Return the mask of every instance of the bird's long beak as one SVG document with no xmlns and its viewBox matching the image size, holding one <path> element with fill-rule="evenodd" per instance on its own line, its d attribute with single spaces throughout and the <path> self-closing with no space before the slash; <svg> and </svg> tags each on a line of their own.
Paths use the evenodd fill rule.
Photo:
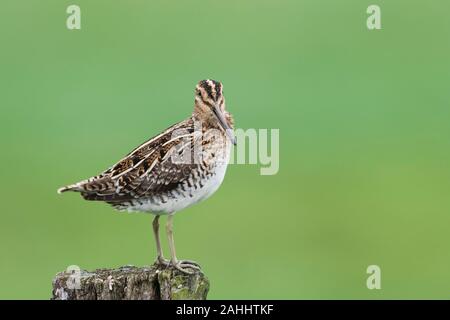
<svg viewBox="0 0 450 320">
<path fill-rule="evenodd" d="M 236 145 L 236 138 L 235 138 L 233 130 L 230 128 L 225 118 L 223 113 L 220 109 L 218 105 L 215 105 L 213 108 L 213 112 L 216 117 L 218 120 L 222 128 L 223 128 L 227 135 L 230 139 L 233 144 Z"/>
</svg>

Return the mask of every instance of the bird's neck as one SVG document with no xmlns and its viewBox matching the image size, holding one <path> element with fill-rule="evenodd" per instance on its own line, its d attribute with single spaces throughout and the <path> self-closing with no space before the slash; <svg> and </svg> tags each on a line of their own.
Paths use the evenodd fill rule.
<svg viewBox="0 0 450 320">
<path fill-rule="evenodd" d="M 214 114 L 209 110 L 201 110 L 201 112 L 196 112 L 195 108 L 194 111 L 192 115 L 192 117 L 194 121 L 199 123 L 203 128 L 208 129 L 222 129 L 222 128 L 218 120 Z M 232 116 L 229 112 L 225 111 L 224 114 L 226 120 L 230 128 L 233 129 L 234 127 L 234 121 Z"/>
</svg>

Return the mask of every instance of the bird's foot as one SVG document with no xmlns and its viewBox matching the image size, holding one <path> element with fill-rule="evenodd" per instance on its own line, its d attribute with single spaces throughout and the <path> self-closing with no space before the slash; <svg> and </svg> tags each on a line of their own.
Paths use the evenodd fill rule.
<svg viewBox="0 0 450 320">
<path fill-rule="evenodd" d="M 189 265 L 195 266 L 199 268 L 201 267 L 200 264 L 192 260 L 180 260 L 177 262 L 181 262 L 179 263 Z"/>
<path fill-rule="evenodd" d="M 155 264 L 162 266 L 167 267 L 171 264 L 170 260 L 168 260 L 161 256 L 158 256 L 155 262 Z"/>
<path fill-rule="evenodd" d="M 181 260 L 174 262 L 172 260 L 171 264 L 172 266 L 173 264 L 174 268 L 184 273 L 189 274 L 194 274 L 196 270 L 197 271 L 200 271 L 201 269 L 199 264 L 193 261 L 189 260 Z M 195 271 L 191 271 L 184 268 L 189 268 L 194 270 Z"/>
</svg>

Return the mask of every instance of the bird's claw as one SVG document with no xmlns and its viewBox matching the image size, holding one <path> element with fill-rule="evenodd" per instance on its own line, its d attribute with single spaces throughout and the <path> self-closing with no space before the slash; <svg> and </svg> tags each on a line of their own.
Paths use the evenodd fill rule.
<svg viewBox="0 0 450 320">
<path fill-rule="evenodd" d="M 189 268 L 194 270 L 195 271 L 200 271 L 201 269 L 200 265 L 196 262 L 191 260 L 178 260 L 174 262 L 175 261 L 168 260 L 161 256 L 158 256 L 155 262 L 158 265 L 167 268 L 171 266 L 180 271 L 187 274 L 191 274 L 195 273 L 193 272 L 184 268 Z"/>
<path fill-rule="evenodd" d="M 198 263 L 188 260 L 181 260 L 171 264 L 175 267 L 175 269 L 187 274 L 194 274 L 196 270 L 197 271 L 200 271 L 201 269 Z M 194 272 L 186 269 L 184 268 L 189 268 L 194 270 Z"/>
<path fill-rule="evenodd" d="M 161 256 L 158 256 L 155 262 L 155 264 L 157 264 L 162 266 L 167 267 L 171 264 L 170 260 L 168 260 Z"/>
<path fill-rule="evenodd" d="M 194 261 L 190 260 L 179 260 L 179 263 L 189 265 L 195 266 L 200 268 L 201 267 L 200 264 Z"/>
</svg>

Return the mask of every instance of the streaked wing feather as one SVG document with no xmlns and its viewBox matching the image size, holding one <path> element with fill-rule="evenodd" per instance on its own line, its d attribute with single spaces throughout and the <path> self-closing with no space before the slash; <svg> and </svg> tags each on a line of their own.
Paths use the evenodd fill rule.
<svg viewBox="0 0 450 320">
<path fill-rule="evenodd" d="M 126 157 L 94 179 L 90 179 L 79 187 L 83 197 L 88 200 L 101 200 L 115 203 L 138 198 L 156 192 L 173 188 L 188 177 L 192 169 L 196 164 L 173 163 L 169 153 L 182 149 L 186 144 L 186 134 L 173 137 L 173 131 L 181 126 L 177 125 L 169 128 L 162 134 L 148 141 L 133 151 Z M 184 123 L 182 127 L 194 137 L 193 125 L 190 123 Z M 189 144 L 192 149 L 194 144 L 192 138 Z"/>
</svg>

